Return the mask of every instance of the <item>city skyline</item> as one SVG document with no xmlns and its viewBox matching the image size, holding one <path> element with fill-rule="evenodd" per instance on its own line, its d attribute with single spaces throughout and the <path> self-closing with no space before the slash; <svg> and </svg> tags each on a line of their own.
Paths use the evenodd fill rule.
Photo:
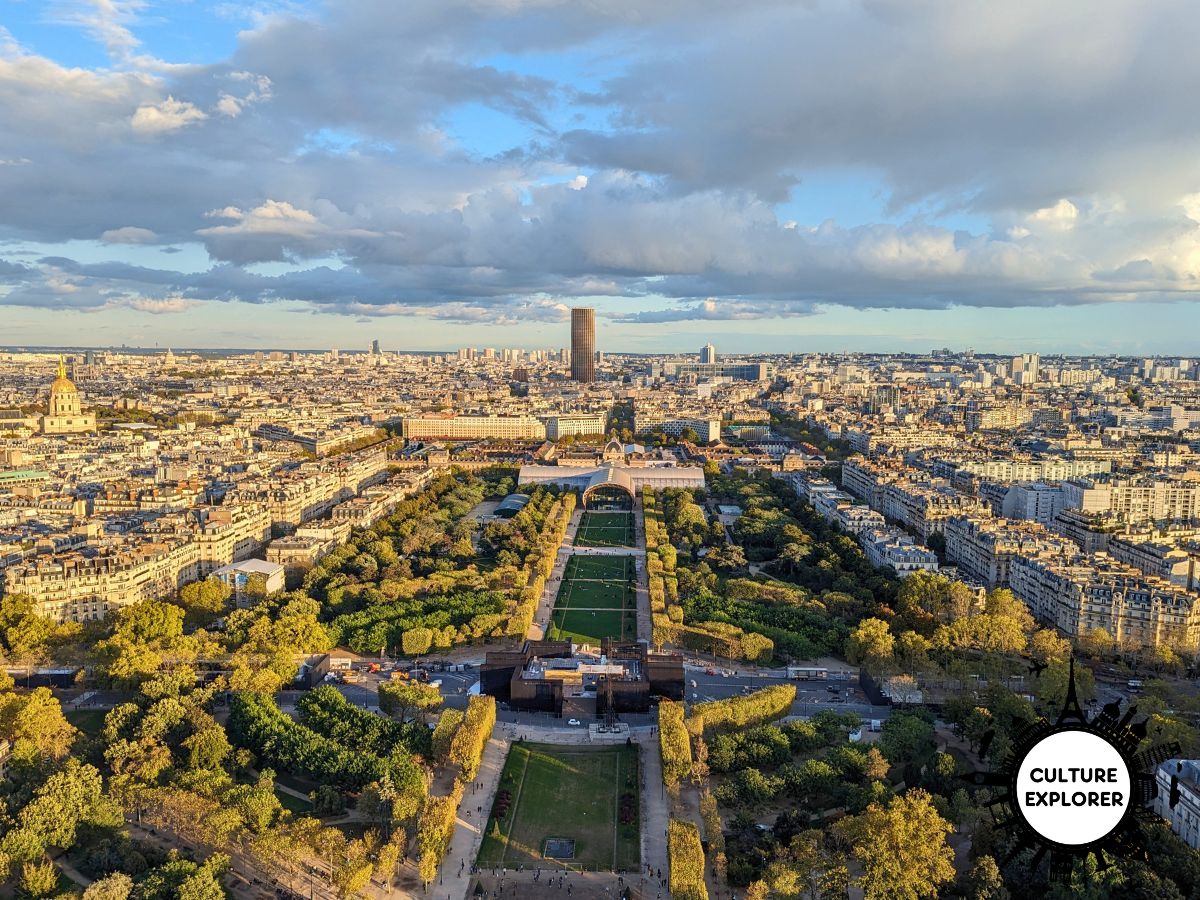
<svg viewBox="0 0 1200 900">
<path fill-rule="evenodd" d="M 1150 4 L 1121 5 L 1118 29 L 1089 15 L 1087 6 L 960 10 L 950 6 L 669 4 L 644 15 L 623 4 L 410 5 L 358 2 L 251 4 L 64 1 L 8 4 L 0 38 L 0 76 L 11 88 L 1 101 L 0 186 L 10 201 L 0 219 L 0 305 L 12 343 L 193 344 L 196 331 L 218 346 L 311 346 L 314 333 L 347 346 L 363 321 L 378 322 L 383 342 L 431 350 L 505 333 L 504 343 L 537 343 L 577 306 L 592 306 L 611 346 L 678 352 L 717 327 L 730 351 L 903 350 L 929 343 L 1098 352 L 1185 354 L 1200 272 L 1200 182 L 1193 167 L 1198 126 L 1173 114 L 1170 91 L 1193 80 L 1196 62 L 1178 42 L 1197 29 L 1199 10 Z M 919 62 L 904 56 L 904 46 L 925 46 Z M 295 46 L 319 67 L 296 66 Z"/>
</svg>

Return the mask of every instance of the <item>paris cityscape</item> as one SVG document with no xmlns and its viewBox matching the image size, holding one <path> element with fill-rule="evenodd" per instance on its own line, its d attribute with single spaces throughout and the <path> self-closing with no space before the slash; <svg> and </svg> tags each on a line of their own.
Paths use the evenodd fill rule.
<svg viewBox="0 0 1200 900">
<path fill-rule="evenodd" d="M 277 2 L 59 0 L 8 5 L 0 20 L 0 463 L 0 896 L 37 900 L 542 900 L 923 900 L 1200 900 L 1200 252 L 1199 126 L 1160 102 L 1192 78 L 1200 9 L 1158 2 L 1112 6 L 957 3 L 460 0 Z"/>
</svg>

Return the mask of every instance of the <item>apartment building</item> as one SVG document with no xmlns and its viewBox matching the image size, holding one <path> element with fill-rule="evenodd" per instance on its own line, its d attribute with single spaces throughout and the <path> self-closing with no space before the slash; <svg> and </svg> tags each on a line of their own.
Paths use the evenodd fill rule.
<svg viewBox="0 0 1200 900">
<path fill-rule="evenodd" d="M 1103 554 L 1068 557 L 1015 557 L 1009 566 L 1009 584 L 1014 593 L 1026 603 L 1037 618 L 1053 625 L 1069 636 L 1080 637 L 1097 628 L 1103 629 L 1119 641 L 1142 646 L 1171 646 L 1188 653 L 1200 649 L 1200 596 L 1120 563 Z"/>
<path fill-rule="evenodd" d="M 1049 526 L 1060 512 L 1067 507 L 1066 493 L 1061 486 L 1037 482 L 1026 484 L 1014 484 L 1005 491 L 1000 502 L 1000 513 L 1007 518 L 1026 520 Z"/>
<path fill-rule="evenodd" d="M 1168 822 L 1173 832 L 1194 850 L 1200 850 L 1200 760 L 1172 759 L 1161 763 L 1155 773 L 1158 790 L 1153 805 L 1154 812 Z"/>
<path fill-rule="evenodd" d="M 446 414 L 433 416 L 405 417 L 401 420 L 402 434 L 407 440 L 475 440 L 487 438 L 509 440 L 545 440 L 547 427 L 538 418 L 526 415 L 504 416 L 495 415 L 475 416 Z"/>
<path fill-rule="evenodd" d="M 1200 473 L 1189 473 L 1189 479 L 1149 476 L 1138 478 L 1091 478 L 1066 481 L 1063 485 L 1068 507 L 1085 513 L 1109 515 L 1120 522 L 1129 523 L 1191 520 L 1200 518 Z"/>
<path fill-rule="evenodd" d="M 563 414 L 540 417 L 545 427 L 546 438 L 555 441 L 564 437 L 580 435 L 603 435 L 606 431 L 608 420 L 607 412 L 585 413 Z"/>
<path fill-rule="evenodd" d="M 946 559 L 959 567 L 961 572 L 990 588 L 1007 585 L 1009 580 L 1009 568 L 1012 561 L 1019 556 L 1035 557 L 1073 552 L 1077 548 L 1064 538 L 1037 524 L 985 517 L 957 516 L 946 520 L 944 530 Z"/>
<path fill-rule="evenodd" d="M 145 599 L 167 597 L 184 584 L 200 577 L 199 544 L 183 537 L 173 537 L 168 540 L 135 542 L 51 556 L 38 556 L 9 567 L 5 572 L 5 593 L 26 595 L 31 599 L 38 614 L 58 622 L 98 620 L 120 608 Z"/>
<path fill-rule="evenodd" d="M 1039 482 L 1060 481 L 1107 473 L 1111 471 L 1111 461 L 1107 460 L 1052 458 L 1042 459 L 998 458 L 978 459 L 966 459 L 942 456 L 933 458 L 935 466 L 944 466 L 944 470 L 934 469 L 935 473 L 944 477 L 950 477 L 952 471 L 969 473 L 990 481 L 1011 482 Z"/>
<path fill-rule="evenodd" d="M 721 418 L 701 412 L 687 412 L 653 407 L 640 403 L 635 405 L 634 418 L 634 433 L 644 434 L 658 429 L 666 434 L 678 437 L 686 430 L 695 430 L 699 443 L 708 443 L 721 439 Z"/>
<path fill-rule="evenodd" d="M 900 577 L 905 577 L 919 571 L 937 572 L 938 566 L 936 554 L 927 548 L 916 544 L 912 538 L 895 529 L 887 528 L 883 529 L 869 528 L 860 533 L 859 539 L 868 560 L 876 567 L 892 567 Z"/>
<path fill-rule="evenodd" d="M 1113 536 L 1108 541 L 1107 552 L 1115 560 L 1138 569 L 1147 574 L 1188 590 L 1194 590 L 1200 587 L 1200 548 L 1195 545 L 1189 550 L 1167 543 L 1162 543 L 1151 540 L 1139 540 L 1132 536 Z"/>
<path fill-rule="evenodd" d="M 957 491 L 947 485 L 931 481 L 899 480 L 885 486 L 881 510 L 886 519 L 897 522 L 904 528 L 922 541 L 927 541 L 931 534 L 942 531 L 946 520 L 954 516 L 969 515 L 987 515 L 991 513 L 980 500 Z"/>
</svg>

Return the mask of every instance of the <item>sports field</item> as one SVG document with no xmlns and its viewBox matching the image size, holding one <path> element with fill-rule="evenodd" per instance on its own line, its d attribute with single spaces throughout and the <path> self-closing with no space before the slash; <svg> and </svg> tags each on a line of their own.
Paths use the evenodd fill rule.
<svg viewBox="0 0 1200 900">
<path fill-rule="evenodd" d="M 478 858 L 480 868 L 559 865 L 575 869 L 636 871 L 640 866 L 638 747 L 621 745 L 599 748 L 544 745 L 519 742 L 512 744 L 500 781 Z M 543 856 L 547 839 L 574 846 L 571 858 L 548 859 Z"/>
<path fill-rule="evenodd" d="M 583 515 L 574 542 L 580 546 L 608 547 L 619 546 L 635 546 L 636 542 L 633 513 L 629 512 L 608 512 L 586 511 Z"/>
<path fill-rule="evenodd" d="M 568 559 L 552 618 L 550 638 L 598 645 L 604 636 L 622 640 L 633 640 L 636 636 L 636 601 L 634 559 L 629 556 L 590 556 L 575 554 Z"/>
</svg>

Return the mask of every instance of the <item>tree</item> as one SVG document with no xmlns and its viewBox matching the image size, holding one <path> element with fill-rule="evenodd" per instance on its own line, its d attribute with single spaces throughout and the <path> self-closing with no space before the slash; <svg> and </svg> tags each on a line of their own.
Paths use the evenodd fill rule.
<svg viewBox="0 0 1200 900">
<path fill-rule="evenodd" d="M 732 571 L 745 568 L 747 564 L 747 559 L 744 551 L 740 545 L 728 543 L 714 549 L 707 555 L 706 560 L 713 568 L 724 571 Z"/>
<path fill-rule="evenodd" d="M 13 743 L 13 758 L 31 762 L 39 758 L 61 759 L 67 755 L 78 732 L 65 718 L 59 702 L 46 687 L 38 687 L 28 694 L 20 695 L 10 692 L 0 693 L 0 735 Z"/>
<path fill-rule="evenodd" d="M 1068 658 L 1070 654 L 1071 646 L 1069 641 L 1059 636 L 1055 630 L 1046 628 L 1038 630 L 1030 637 L 1029 648 L 1031 655 L 1036 659 L 1042 662 L 1060 662 Z"/>
<path fill-rule="evenodd" d="M 1114 651 L 1116 643 L 1111 634 L 1103 628 L 1094 628 L 1085 634 L 1079 642 L 1079 650 L 1086 655 L 1095 658 L 1102 658 L 1110 656 Z"/>
<path fill-rule="evenodd" d="M 56 890 L 58 879 L 58 871 L 53 862 L 47 860 L 40 862 L 27 862 L 22 865 L 20 884 L 20 891 L 23 896 L 37 900 L 51 896 Z"/>
<path fill-rule="evenodd" d="M 412 680 L 400 680 L 380 683 L 378 690 L 379 706 L 381 711 L 402 721 L 414 715 L 438 709 L 444 701 L 438 688 Z"/>
<path fill-rule="evenodd" d="M 265 577 L 259 573 L 253 573 L 248 577 L 242 592 L 243 597 L 246 598 L 251 606 L 255 606 L 267 597 L 269 593 Z"/>
<path fill-rule="evenodd" d="M 964 880 L 963 893 L 967 900 L 1009 900 L 1009 894 L 996 861 L 992 856 L 985 855 L 978 858 Z"/>
<path fill-rule="evenodd" d="M 187 617 L 192 623 L 205 624 L 224 612 L 232 593 L 231 589 L 227 584 L 216 578 L 210 577 L 205 580 L 189 583 L 180 590 L 180 600 L 186 609 Z"/>
<path fill-rule="evenodd" d="M 1036 694 L 1040 702 L 1047 708 L 1053 710 L 1060 710 L 1065 702 L 1070 675 L 1070 666 L 1067 661 L 1051 662 L 1037 677 Z M 1087 704 L 1095 696 L 1095 680 L 1091 670 L 1084 666 L 1074 666 L 1077 695 L 1081 704 Z"/>
<path fill-rule="evenodd" d="M 14 594 L 0 597 L 0 646 L 11 661 L 27 664 L 44 657 L 57 632 L 56 627 L 52 621 L 37 614 L 31 599 L 26 596 Z"/>
<path fill-rule="evenodd" d="M 94 882 L 86 888 L 83 894 L 83 900 L 128 900 L 133 890 L 133 882 L 129 875 L 122 872 L 115 872 Z"/>
<path fill-rule="evenodd" d="M 862 815 L 844 820 L 835 827 L 853 845 L 853 852 L 863 870 L 859 883 L 867 900 L 916 900 L 938 896 L 939 887 L 954 879 L 953 852 L 946 842 L 947 835 L 953 830 L 951 825 L 939 815 L 928 792 L 914 788 L 902 796 L 895 797 L 886 806 L 876 803 L 870 804 Z"/>
<path fill-rule="evenodd" d="M 889 664 L 893 657 L 895 640 L 886 621 L 878 618 L 865 618 L 858 624 L 847 639 L 846 652 L 850 662 L 877 669 Z"/>
<path fill-rule="evenodd" d="M 934 727 L 921 714 L 913 712 L 899 712 L 888 718 L 884 725 L 880 736 L 879 747 L 883 754 L 893 765 L 921 765 L 930 758 L 935 749 L 934 740 Z"/>
<path fill-rule="evenodd" d="M 823 833 L 815 828 L 798 833 L 788 846 L 786 852 L 767 868 L 766 879 L 773 894 L 785 900 L 818 900 L 845 895 L 849 881 L 849 874 L 843 854 L 827 848 Z"/>
<path fill-rule="evenodd" d="M 427 627 L 418 627 L 407 630 L 403 633 L 401 642 L 403 653 L 410 656 L 420 656 L 429 652 L 433 639 L 433 632 Z"/>
</svg>

